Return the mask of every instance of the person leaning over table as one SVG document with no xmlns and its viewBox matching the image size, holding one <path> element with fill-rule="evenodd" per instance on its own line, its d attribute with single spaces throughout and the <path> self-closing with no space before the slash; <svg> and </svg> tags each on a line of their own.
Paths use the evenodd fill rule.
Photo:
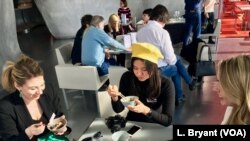
<svg viewBox="0 0 250 141">
<path fill-rule="evenodd" d="M 226 110 L 222 124 L 236 125 L 249 125 L 250 123 L 250 72 L 249 74 L 250 66 L 250 55 L 240 55 L 235 57 L 224 60 L 222 60 L 219 64 L 217 76 L 218 81 L 219 85 L 216 85 L 217 89 L 217 92 L 220 99 L 222 105 L 228 106 Z"/>
<path fill-rule="evenodd" d="M 129 31 L 129 29 L 125 30 L 124 29 L 121 25 L 120 19 L 118 15 L 116 14 L 111 14 L 108 21 L 108 24 L 104 26 L 104 31 L 114 39 L 116 39 L 117 36 L 120 35 L 126 34 L 125 31 Z M 126 56 L 124 53 L 119 53 L 121 54 L 116 55 L 116 65 L 118 65 L 125 66 L 125 62 Z"/>
<path fill-rule="evenodd" d="M 105 58 L 105 53 L 106 51 L 106 56 L 110 56 L 107 49 L 111 46 L 117 48 L 125 50 L 130 50 L 125 48 L 125 46 L 115 40 L 107 34 L 104 31 L 104 20 L 103 16 L 95 15 L 92 19 L 90 24 L 92 25 L 86 29 L 83 36 L 82 43 L 82 53 L 81 62 L 83 65 L 96 66 L 99 76 L 102 76 L 108 74 L 108 69 L 110 64 L 109 59 Z"/>
<path fill-rule="evenodd" d="M 11 94 L 6 96 L 0 100 L 0 135 L 3 141 L 13 141 L 21 141 L 36 140 L 50 134 L 49 130 L 46 127 L 52 114 L 55 113 L 56 117 L 61 118 L 65 118 L 60 105 L 60 100 L 57 94 L 51 86 L 45 84 L 44 76 L 43 71 L 37 62 L 31 58 L 25 55 L 21 55 L 19 60 L 16 62 L 7 62 L 4 70 L 2 74 L 1 80 L 3 88 Z M 55 134 L 61 135 L 65 134 L 67 129 L 70 129 L 65 127 L 65 130 L 61 132 Z M 61 140 L 67 140 L 65 136 L 60 136 Z"/>
<path fill-rule="evenodd" d="M 162 54 L 160 52 L 154 45 L 147 43 L 133 43 L 132 46 L 132 51 L 131 70 L 124 73 L 121 78 L 119 88 L 119 92 L 116 85 L 110 85 L 107 90 L 112 99 L 111 101 L 113 109 L 116 113 L 118 113 L 124 110 L 124 107 L 120 100 L 119 93 L 121 93 L 126 96 L 134 95 L 139 97 L 139 100 L 136 100 L 136 106 L 128 106 L 129 111 L 126 118 L 128 120 L 145 122 L 149 122 L 158 123 L 164 126 L 168 126 L 172 124 L 175 104 L 175 96 L 174 87 L 172 81 L 167 78 L 160 75 L 157 65 L 158 59 L 163 58 Z"/>
</svg>

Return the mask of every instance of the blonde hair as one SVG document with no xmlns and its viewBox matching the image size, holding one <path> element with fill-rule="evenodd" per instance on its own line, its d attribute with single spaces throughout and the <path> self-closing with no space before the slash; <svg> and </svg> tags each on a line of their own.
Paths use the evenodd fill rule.
<svg viewBox="0 0 250 141">
<path fill-rule="evenodd" d="M 250 55 L 241 55 L 236 57 L 225 60 L 224 60 L 220 63 L 219 72 L 219 77 L 220 83 L 225 93 L 229 99 L 233 99 L 235 103 L 234 107 L 233 105 L 233 110 L 227 122 L 227 124 L 249 124 L 250 122 L 250 72 L 249 74 L 250 66 Z"/>
<path fill-rule="evenodd" d="M 114 28 L 115 32 L 119 32 L 120 24 L 120 18 L 117 14 L 113 13 L 115 14 L 111 14 L 109 18 L 108 27 L 110 32 L 114 32 L 113 31 Z M 114 22 L 119 23 L 114 26 L 113 22 L 114 24 Z"/>
<path fill-rule="evenodd" d="M 17 90 L 16 89 L 14 85 L 14 82 L 20 86 L 24 85 L 26 82 L 26 80 L 28 80 L 34 77 L 43 75 L 43 71 L 37 62 L 31 58 L 27 56 L 22 54 L 17 62 L 8 61 L 5 66 L 5 68 L 3 72 L 1 77 L 2 85 L 5 90 L 9 92 L 13 92 Z"/>
</svg>

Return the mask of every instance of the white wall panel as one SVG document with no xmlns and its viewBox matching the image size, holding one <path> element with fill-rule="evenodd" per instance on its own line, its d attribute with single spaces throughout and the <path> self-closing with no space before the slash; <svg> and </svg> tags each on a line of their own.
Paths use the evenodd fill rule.
<svg viewBox="0 0 250 141">
<path fill-rule="evenodd" d="M 13 3 L 13 1 L 11 0 L 0 0 L 0 34 L 1 32 L 0 41 L 0 75 L 2 71 L 2 66 L 4 65 L 5 61 L 10 60 L 15 60 L 17 56 L 21 53 L 17 39 L 16 27 L 15 14 Z"/>
</svg>

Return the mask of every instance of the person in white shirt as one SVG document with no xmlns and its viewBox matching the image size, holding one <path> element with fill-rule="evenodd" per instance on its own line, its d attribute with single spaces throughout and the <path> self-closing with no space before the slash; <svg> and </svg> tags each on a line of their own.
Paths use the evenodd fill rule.
<svg viewBox="0 0 250 141">
<path fill-rule="evenodd" d="M 185 100 L 183 96 L 182 90 L 181 77 L 183 77 L 183 78 L 189 86 L 190 90 L 193 90 L 195 86 L 195 83 L 189 75 L 186 69 L 183 65 L 180 59 L 175 55 L 170 36 L 167 30 L 163 29 L 163 28 L 169 19 L 169 15 L 168 11 L 166 7 L 162 5 L 156 5 L 158 6 L 154 7 L 151 13 L 150 19 L 146 25 L 137 32 L 137 41 L 140 42 L 145 42 L 150 43 L 156 46 L 160 50 L 164 57 L 164 59 L 160 59 L 158 63 L 158 67 L 160 71 L 164 76 L 171 77 L 173 81 L 175 86 L 176 96 L 176 105 L 178 105 Z"/>
<path fill-rule="evenodd" d="M 214 29 L 214 7 L 216 3 L 216 0 L 204 0 L 203 3 L 203 8 L 204 12 L 203 10 L 202 20 L 203 24 L 201 25 L 207 25 L 203 28 L 206 28 L 206 33 L 213 33 Z M 216 43 L 212 40 L 212 36 L 210 36 L 208 42 L 209 43 L 213 44 Z"/>
<path fill-rule="evenodd" d="M 223 59 L 220 63 L 219 61 L 217 76 L 218 82 L 220 84 L 216 85 L 216 89 L 222 105 L 228 106 L 225 112 L 224 119 L 223 118 L 222 124 L 236 125 L 249 125 L 250 123 L 250 72 L 249 74 L 250 66 L 250 55 L 246 55 L 241 55 L 224 60 Z"/>
</svg>

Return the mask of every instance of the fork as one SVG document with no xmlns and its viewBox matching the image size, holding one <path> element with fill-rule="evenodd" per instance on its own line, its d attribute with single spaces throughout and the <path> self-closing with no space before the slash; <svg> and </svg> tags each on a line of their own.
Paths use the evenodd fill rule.
<svg viewBox="0 0 250 141">
<path fill-rule="evenodd" d="M 118 95 L 122 97 L 123 99 L 125 97 L 120 91 Z"/>
</svg>

